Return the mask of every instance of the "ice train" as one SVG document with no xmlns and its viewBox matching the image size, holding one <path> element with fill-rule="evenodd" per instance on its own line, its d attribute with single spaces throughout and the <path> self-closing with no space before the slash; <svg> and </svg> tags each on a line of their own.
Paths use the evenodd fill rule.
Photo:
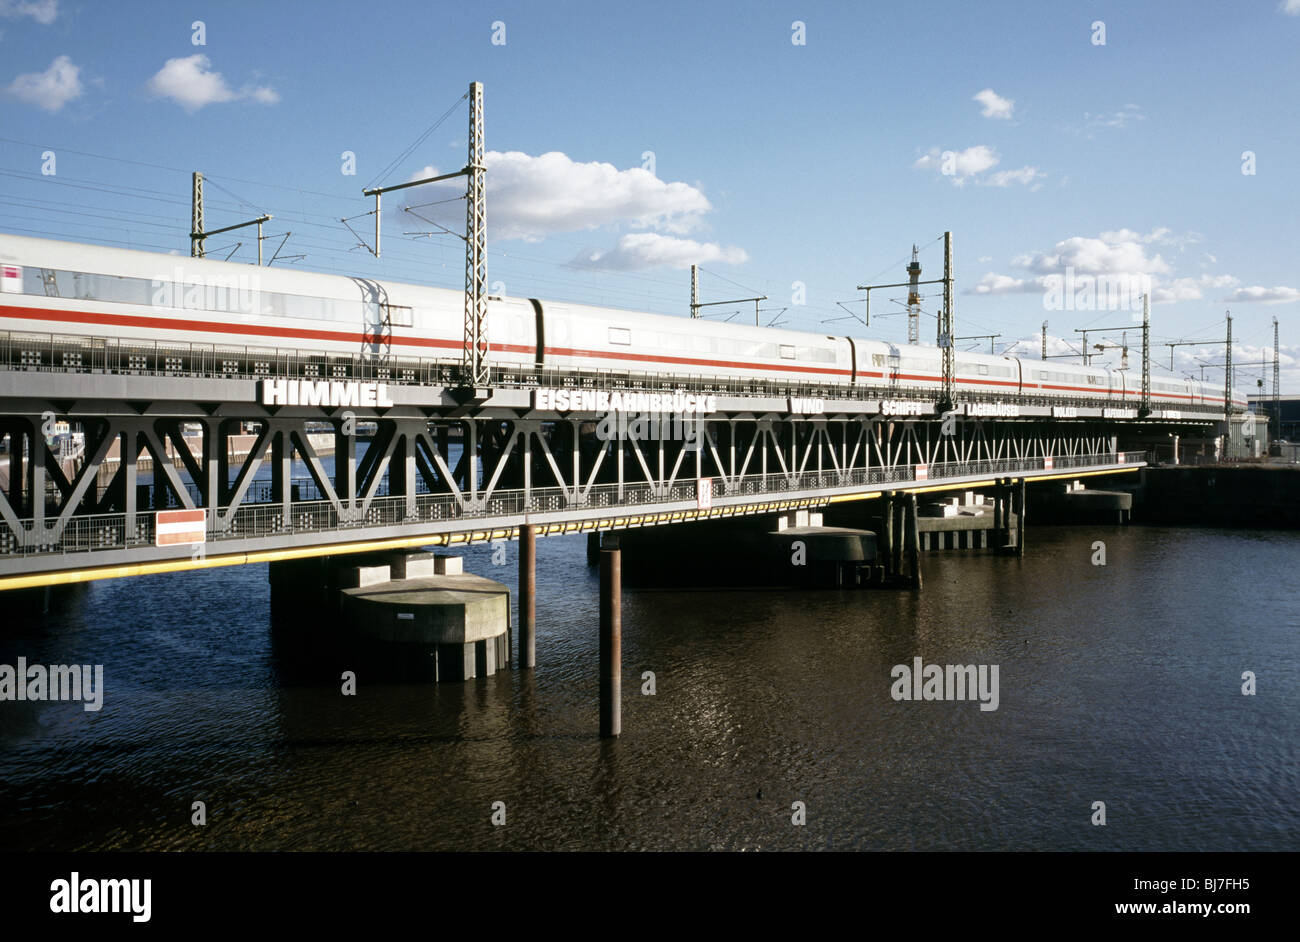
<svg viewBox="0 0 1300 942">
<path fill-rule="evenodd" d="M 391 379 L 418 381 L 420 363 L 458 364 L 463 343 L 463 293 L 457 290 L 0 234 L 0 343 L 9 368 L 196 372 L 243 375 L 282 371 L 286 361 L 303 376 L 344 376 L 360 362 L 392 364 Z M 493 297 L 489 303 L 487 328 L 492 368 L 517 379 L 579 372 L 696 386 L 753 380 L 836 392 L 923 396 L 942 388 L 941 350 L 856 337 L 760 327 L 536 299 Z M 960 399 L 1090 405 L 1136 405 L 1141 378 L 1123 371 L 1017 357 L 958 352 L 953 379 Z M 1222 413 L 1224 387 L 1165 376 L 1151 378 L 1152 408 Z M 1233 408 L 1246 408 L 1246 397 L 1233 390 Z"/>
</svg>

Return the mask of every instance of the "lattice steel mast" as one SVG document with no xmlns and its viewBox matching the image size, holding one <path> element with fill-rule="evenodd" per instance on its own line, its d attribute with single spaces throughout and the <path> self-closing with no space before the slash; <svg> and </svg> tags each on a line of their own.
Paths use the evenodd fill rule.
<svg viewBox="0 0 1300 942">
<path fill-rule="evenodd" d="M 1231 413 L 1232 367 L 1232 318 L 1230 312 L 1226 312 L 1226 319 L 1227 326 L 1226 345 L 1225 368 L 1225 419 L 1229 418 Z"/>
<path fill-rule="evenodd" d="M 1272 390 L 1273 407 L 1274 431 L 1275 438 L 1281 439 L 1280 402 L 1280 354 L 1278 320 L 1275 315 L 1273 319 L 1274 334 Z"/>
<path fill-rule="evenodd" d="M 943 354 L 943 379 L 942 408 L 949 411 L 955 403 L 954 388 L 954 327 L 953 306 L 952 239 L 950 230 L 944 233 L 944 307 L 941 317 L 939 339 Z"/>
<path fill-rule="evenodd" d="M 486 319 L 487 315 L 487 273 L 483 98 L 483 85 L 473 81 L 469 91 L 468 179 L 466 217 L 465 315 L 464 321 L 463 366 L 466 383 L 476 386 L 486 385 L 488 378 Z"/>
</svg>

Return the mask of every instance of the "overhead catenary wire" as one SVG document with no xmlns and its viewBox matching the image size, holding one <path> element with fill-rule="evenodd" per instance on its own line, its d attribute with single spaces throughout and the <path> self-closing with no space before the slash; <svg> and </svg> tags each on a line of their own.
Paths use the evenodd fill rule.
<svg viewBox="0 0 1300 942">
<path fill-rule="evenodd" d="M 58 179 L 21 171 L 0 171 L 4 174 L 29 180 L 55 184 L 61 187 L 70 188 L 177 206 L 189 206 L 188 202 L 164 191 L 87 179 Z M 644 307 L 647 299 L 651 297 L 661 302 L 662 310 L 677 307 L 669 295 L 663 292 L 648 292 L 642 289 L 635 292 L 605 285 L 594 288 L 585 284 L 577 287 L 572 281 L 529 276 L 540 283 L 566 285 L 577 290 L 577 294 L 570 291 L 565 299 L 581 303 L 604 303 L 609 296 L 625 295 L 620 303 L 631 308 Z M 294 222 L 299 226 L 328 229 L 336 229 L 339 219 L 327 213 L 281 210 L 276 212 L 278 218 Z M 664 277 L 634 272 L 611 272 L 607 275 L 620 281 L 669 286 L 675 284 Z M 537 265 L 555 266 L 557 261 L 497 250 L 489 250 L 489 255 L 494 258 Z M 133 247 L 146 247 L 142 244 L 134 243 L 116 238 L 101 238 L 78 233 L 62 233 L 69 238 Z M 422 270 L 428 259 L 406 255 L 400 259 L 408 265 L 422 267 L 414 276 L 406 275 L 406 279 L 418 283 L 428 280 L 427 272 Z M 347 254 L 352 250 L 346 246 L 317 244 L 314 248 L 321 251 Z M 241 204 L 209 199 L 208 206 L 221 209 L 238 210 Z M 316 192 L 293 187 L 276 187 L 285 191 L 299 194 Z M 406 271 L 406 265 L 386 266 L 386 270 L 400 272 Z M 178 247 L 151 243 L 147 247 L 170 250 Z M 345 265 L 356 266 L 356 256 L 349 255 Z M 552 240 L 564 244 L 579 244 L 572 240 L 557 238 Z M 230 193 L 236 200 L 247 201 L 223 186 L 222 190 Z M 244 181 L 254 185 L 264 185 L 257 181 Z M 224 180 L 240 179 L 221 175 Z M 809 305 L 809 311 L 817 311 L 816 306 Z M 337 194 L 318 194 L 335 198 Z M 401 240 L 415 243 L 415 238 Z M 276 211 L 276 207 L 272 205 L 266 209 Z M 26 230 L 40 234 L 40 230 Z M 315 222 L 319 219 L 333 222 Z M 593 291 L 597 294 L 593 301 Z"/>
<path fill-rule="evenodd" d="M 153 203 L 155 208 L 190 206 L 182 191 L 102 181 L 91 176 L 46 175 L 14 168 L 3 168 L 0 177 L 31 183 L 51 184 L 65 191 L 101 194 L 93 203 L 33 197 L 13 198 L 14 193 L 0 191 L 0 205 L 23 211 L 3 213 L 10 221 L 39 223 L 41 217 L 60 217 L 54 228 L 5 225 L 10 231 L 167 252 L 180 250 L 179 243 L 167 244 L 164 231 L 185 232 L 183 216 L 144 210 L 139 204 Z M 237 183 L 294 194 L 295 209 L 286 211 L 270 203 L 265 209 L 293 225 L 295 245 L 310 251 L 312 261 L 304 267 L 336 274 L 329 266 L 369 272 L 407 282 L 459 287 L 460 261 L 430 265 L 429 255 L 414 251 L 402 252 L 399 243 L 428 246 L 429 233 L 411 233 L 396 239 L 391 258 L 385 258 L 382 266 L 368 264 L 335 237 L 310 239 L 311 231 L 338 230 L 338 216 L 308 208 L 307 196 L 355 204 L 356 197 L 219 174 L 205 174 L 215 189 L 230 199 L 209 199 L 208 206 L 221 211 L 238 211 L 259 205 L 228 186 Z M 673 312 L 680 308 L 679 280 L 646 272 L 604 271 L 599 282 L 563 277 L 564 262 L 527 253 L 489 249 L 489 257 L 507 266 L 493 272 L 517 288 L 512 294 L 546 296 L 573 303 L 608 303 L 633 309 Z M 846 310 L 839 304 L 811 303 L 787 310 L 787 316 L 799 321 L 799 329 L 816 330 L 819 323 Z M 188 176 L 190 169 L 54 145 L 49 150 Z M 1222 320 L 1218 318 L 1180 333 L 1189 340 L 1204 337 L 1207 344 L 1224 329 Z M 1236 337 L 1234 349 L 1272 346 L 1252 332 Z M 700 270 L 728 284 L 758 293 L 756 289 L 708 267 Z M 31 148 L 47 146 L 2 136 L 0 142 Z M 545 241 L 559 245 L 580 244 L 576 240 L 548 234 Z M 412 143 L 417 146 L 437 129 L 437 121 Z M 462 95 L 439 120 L 444 122 L 466 96 Z M 102 205 L 116 200 L 130 201 L 130 208 Z M 963 318 L 963 324 L 994 332 L 983 324 Z M 923 252 L 942 240 L 942 235 L 921 247 Z M 459 197 L 417 205 L 434 205 L 463 199 Z M 1100 311 L 1092 324 L 1114 314 Z M 381 174 L 388 177 L 403 156 Z M 998 324 L 1011 323 L 1004 318 L 993 318 Z M 906 256 L 889 268 L 907 261 Z M 519 290 L 520 280 L 529 287 Z M 1153 344 L 1161 339 L 1153 332 Z"/>
<path fill-rule="evenodd" d="M 396 157 L 367 184 L 363 189 L 371 189 L 385 181 L 402 161 L 406 160 L 439 126 L 457 110 L 461 103 L 468 99 L 468 93 L 464 93 L 430 126 L 414 141 Z"/>
</svg>

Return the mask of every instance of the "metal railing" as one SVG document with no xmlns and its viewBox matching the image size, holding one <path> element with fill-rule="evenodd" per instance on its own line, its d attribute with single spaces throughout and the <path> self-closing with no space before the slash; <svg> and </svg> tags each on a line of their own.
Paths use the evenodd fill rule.
<svg viewBox="0 0 1300 942">
<path fill-rule="evenodd" d="M 287 515 L 283 503 L 242 504 L 233 511 L 208 512 L 208 543 L 287 535 L 460 521 L 608 508 L 635 515 L 637 508 L 696 501 L 697 483 L 694 478 L 672 483 L 597 484 L 584 491 L 558 487 L 502 490 L 474 501 L 450 493 L 418 494 L 412 503 L 404 496 L 374 498 L 366 510 L 346 511 L 325 500 L 308 500 L 290 503 Z M 925 478 L 917 478 L 917 465 L 806 472 L 757 474 L 731 479 L 714 477 L 714 500 L 742 497 L 781 497 L 796 492 L 858 489 L 880 485 L 903 484 L 1128 464 L 1137 465 L 1147 460 L 1145 451 L 1053 457 L 1050 470 L 1042 457 L 935 463 L 925 466 Z M 154 515 L 142 509 L 129 533 L 124 513 L 73 516 L 51 543 L 21 547 L 11 531 L 0 529 L 0 557 L 77 553 L 151 546 L 154 541 Z M 19 522 L 28 530 L 33 522 L 30 518 Z"/>
<path fill-rule="evenodd" d="M 310 351 L 295 348 L 166 343 L 53 334 L 0 331 L 0 370 L 253 380 L 279 377 L 387 382 L 391 384 L 444 387 L 462 384 L 460 360 Z M 939 379 L 925 386 L 876 381 L 857 384 L 784 379 L 780 377 L 740 377 L 701 373 L 632 372 L 627 370 L 536 367 L 517 364 L 495 364 L 489 368 L 488 386 L 500 388 L 552 387 L 658 391 L 675 390 L 744 396 L 825 398 L 852 401 L 886 398 L 932 401 L 939 391 Z M 1141 394 L 1131 390 L 1120 396 L 1039 397 L 1027 393 L 962 390 L 962 402 L 1021 402 L 1092 408 L 1137 408 Z M 1220 417 L 1222 406 L 1179 404 L 1179 409 Z"/>
</svg>

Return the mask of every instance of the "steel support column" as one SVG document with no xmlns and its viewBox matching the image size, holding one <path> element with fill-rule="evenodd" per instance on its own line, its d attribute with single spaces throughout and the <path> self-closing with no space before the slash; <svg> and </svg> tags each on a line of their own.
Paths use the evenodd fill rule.
<svg viewBox="0 0 1300 942">
<path fill-rule="evenodd" d="M 601 552 L 600 583 L 600 632 L 599 649 L 600 671 L 600 736 L 605 739 L 621 735 L 621 550 L 615 545 L 606 544 Z"/>
<path fill-rule="evenodd" d="M 535 619 L 536 569 L 535 565 L 536 547 L 536 525 L 524 524 L 519 529 L 519 652 L 518 659 L 520 669 L 533 669 L 535 665 Z"/>
</svg>

